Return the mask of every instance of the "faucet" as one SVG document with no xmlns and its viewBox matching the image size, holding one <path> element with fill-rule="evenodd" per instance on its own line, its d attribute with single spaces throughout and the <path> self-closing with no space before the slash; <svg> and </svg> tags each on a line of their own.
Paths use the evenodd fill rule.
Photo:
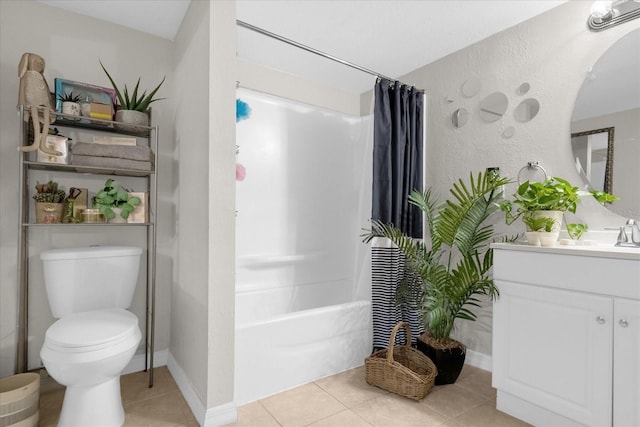
<svg viewBox="0 0 640 427">
<path fill-rule="evenodd" d="M 626 225 L 631 227 L 632 233 L 632 242 L 635 244 L 639 244 L 640 246 L 640 227 L 637 222 L 633 219 L 628 219 Z"/>
<path fill-rule="evenodd" d="M 620 232 L 618 236 L 616 246 L 629 247 L 640 247 L 640 226 L 636 220 L 632 219 L 628 219 L 625 226 L 620 227 Z M 630 242 L 628 236 L 627 238 L 626 230 L 627 226 L 631 228 L 631 240 Z"/>
</svg>

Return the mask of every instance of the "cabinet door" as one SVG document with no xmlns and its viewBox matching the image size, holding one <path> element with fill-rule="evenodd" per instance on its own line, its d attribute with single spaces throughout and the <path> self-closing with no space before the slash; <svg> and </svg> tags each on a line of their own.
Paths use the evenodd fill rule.
<svg viewBox="0 0 640 427">
<path fill-rule="evenodd" d="M 614 393 L 614 411 L 613 422 L 615 427 L 640 426 L 640 301 L 636 301 L 624 299 L 615 299 L 614 304 Z"/>
<path fill-rule="evenodd" d="M 496 281 L 501 295 L 494 305 L 493 354 L 493 385 L 498 389 L 582 424 L 601 427 L 611 425 L 612 361 L 612 327 L 613 301 L 611 297 Z"/>
</svg>

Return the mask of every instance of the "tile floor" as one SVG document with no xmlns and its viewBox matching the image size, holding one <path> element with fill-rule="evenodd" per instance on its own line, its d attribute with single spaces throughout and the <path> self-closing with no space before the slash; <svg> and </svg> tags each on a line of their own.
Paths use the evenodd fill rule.
<svg viewBox="0 0 640 427">
<path fill-rule="evenodd" d="M 229 426 L 246 427 L 312 426 L 317 427 L 402 427 L 421 426 L 461 427 L 465 426 L 516 427 L 528 425 L 495 409 L 496 392 L 491 386 L 491 373 L 471 366 L 466 364 L 456 384 L 435 387 L 427 397 L 418 403 L 368 385 L 364 379 L 364 367 L 360 367 L 301 386 L 238 408 L 238 422 Z M 123 376 L 121 380 L 122 394 L 126 415 L 125 426 L 154 426 L 162 427 L 177 426 L 196 427 L 197 423 L 166 367 L 155 370 L 155 385 L 150 390 L 146 385 L 147 373 L 136 373 Z M 43 386 L 40 404 L 40 427 L 55 426 L 62 403 L 63 391 L 60 387 L 47 388 Z"/>
</svg>

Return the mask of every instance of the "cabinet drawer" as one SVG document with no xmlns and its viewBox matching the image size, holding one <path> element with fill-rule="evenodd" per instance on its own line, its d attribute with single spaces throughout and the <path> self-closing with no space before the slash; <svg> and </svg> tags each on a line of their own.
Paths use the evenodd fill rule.
<svg viewBox="0 0 640 427">
<path fill-rule="evenodd" d="M 636 299 L 640 299 L 640 261 L 625 259 L 605 258 L 586 256 L 565 255 L 534 251 L 494 250 L 494 270 L 493 275 L 495 280 L 523 283 L 553 288 L 582 291 L 592 293 Z"/>
</svg>

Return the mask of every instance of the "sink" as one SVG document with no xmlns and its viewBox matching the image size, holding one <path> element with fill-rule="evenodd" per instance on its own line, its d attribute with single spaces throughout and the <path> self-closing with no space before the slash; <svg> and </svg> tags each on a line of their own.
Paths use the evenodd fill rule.
<svg viewBox="0 0 640 427">
<path fill-rule="evenodd" d="M 609 245 L 613 246 L 616 244 L 619 230 L 588 230 L 581 236 L 580 240 L 576 241 L 577 245 L 580 246 L 580 242 L 587 245 Z M 561 230 L 560 235 L 560 239 L 570 239 L 570 238 L 566 230 Z"/>
</svg>

